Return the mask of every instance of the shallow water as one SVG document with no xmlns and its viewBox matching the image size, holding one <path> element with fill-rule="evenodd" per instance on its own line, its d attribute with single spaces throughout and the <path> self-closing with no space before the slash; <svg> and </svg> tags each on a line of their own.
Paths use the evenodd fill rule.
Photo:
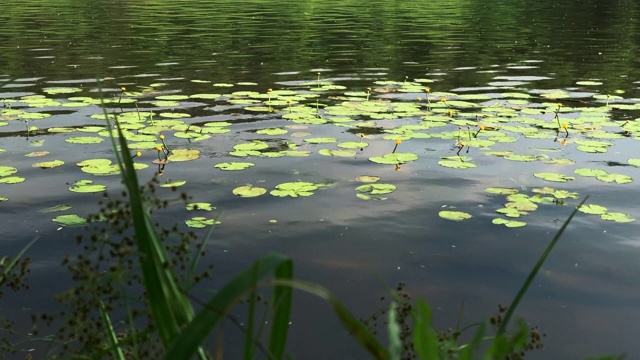
<svg viewBox="0 0 640 360">
<path fill-rule="evenodd" d="M 248 1 L 240 9 L 233 1 L 206 1 L 197 3 L 108 1 L 81 5 L 73 1 L 20 3 L 4 1 L 0 34 L 0 98 L 11 99 L 42 93 L 47 87 L 80 87 L 82 92 L 47 97 L 97 96 L 95 77 L 100 77 L 110 99 L 118 96 L 120 85 L 133 92 L 155 83 L 164 83 L 159 94 L 229 93 L 244 90 L 266 93 L 268 88 L 307 91 L 317 77 L 348 88 L 323 93 L 320 102 L 331 103 L 345 92 L 384 87 L 374 81 L 435 80 L 424 84 L 436 92 L 491 95 L 498 102 L 500 92 L 522 92 L 533 96 L 529 103 L 563 102 L 565 106 L 603 106 L 604 100 L 593 100 L 593 94 L 612 94 L 621 89 L 628 104 L 637 104 L 639 72 L 635 53 L 640 37 L 633 25 L 640 12 L 640 6 L 627 1 L 506 4 L 502 2 L 434 2 L 401 6 L 385 1 L 328 3 L 311 1 L 301 3 Z M 414 297 L 425 296 L 435 310 L 435 322 L 441 329 L 454 325 L 461 300 L 465 302 L 464 323 L 471 323 L 509 301 L 546 245 L 571 210 L 571 206 L 544 205 L 523 219 L 527 227 L 510 229 L 490 224 L 505 197 L 485 193 L 488 186 L 513 187 L 529 194 L 532 187 L 553 186 L 591 196 L 589 201 L 638 218 L 636 199 L 638 168 L 619 165 L 636 156 L 634 138 L 616 139 L 606 153 L 591 154 L 578 151 L 574 142 L 563 146 L 551 139 L 519 138 L 516 143 L 497 144 L 489 149 L 573 159 L 577 164 L 566 166 L 516 162 L 484 155 L 487 149 L 471 148 L 468 154 L 479 167 L 465 171 L 438 166 L 439 158 L 456 154 L 454 139 L 409 139 L 400 144 L 401 151 L 417 153 L 421 160 L 402 165 L 400 171 L 367 161 L 368 157 L 389 153 L 394 143 L 378 134 L 365 140 L 371 145 L 351 158 L 327 157 L 317 154 L 325 145 L 309 145 L 290 135 L 298 130 L 355 142 L 357 130 L 328 125 L 310 125 L 276 138 L 256 134 L 255 130 L 288 125 L 285 106 L 273 113 L 253 113 L 225 98 L 184 102 L 172 111 L 190 113 L 187 124 L 230 120 L 232 132 L 197 142 L 167 136 L 169 146 L 197 148 L 202 152 L 199 161 L 169 163 L 162 179 L 188 180 L 181 189 L 223 210 L 208 255 L 217 265 L 215 287 L 268 251 L 281 252 L 295 258 L 296 276 L 328 286 L 363 318 L 379 308 L 384 289 L 377 276 L 392 286 L 403 281 Z M 531 358 L 582 358 L 592 355 L 626 352 L 630 359 L 640 354 L 640 347 L 632 336 L 640 330 L 637 223 L 619 224 L 579 213 L 548 261 L 517 312 L 547 333 L 545 349 Z M 34 236 L 42 236 L 30 252 L 34 259 L 31 290 L 4 297 L 12 307 L 47 308 L 50 295 L 64 289 L 67 279 L 59 264 L 63 255 L 74 250 L 75 228 L 61 227 L 36 210 L 64 203 L 73 205 L 72 212 L 82 215 L 96 210 L 99 194 L 76 194 L 65 190 L 75 181 L 88 178 L 118 190 L 118 177 L 95 177 L 81 172 L 74 164 L 88 158 L 112 157 L 108 140 L 97 146 L 66 143 L 64 139 L 81 134 L 26 133 L 24 121 L 11 121 L 0 129 L 0 165 L 17 167 L 24 184 L 0 184 L 0 195 L 10 199 L 0 205 L 4 225 L 1 253 L 13 253 Z M 295 301 L 290 351 L 298 358 L 335 358 L 353 352 L 353 359 L 363 356 L 323 303 L 300 294 Z M 270 190 L 279 183 L 298 180 L 336 183 L 308 198 L 277 198 L 266 195 L 253 199 L 235 198 L 231 189 L 249 182 Z M 268 138 L 275 147 L 292 140 L 311 152 L 310 157 L 238 158 L 228 155 L 235 143 Z M 96 107 L 58 107 L 31 110 L 56 114 L 29 124 L 44 129 L 51 127 L 101 125 L 102 121 L 88 117 L 101 111 Z M 354 197 L 355 177 L 365 174 L 376 175 L 399 188 L 384 201 L 364 201 Z M 611 184 L 571 174 L 577 167 L 591 167 L 634 177 L 631 184 Z M 211 167 L 223 161 L 251 161 L 257 165 L 241 172 L 223 172 Z M 473 214 L 473 219 L 458 223 L 437 217 L 446 206 Z M 531 176 L 536 172 L 559 172 L 577 177 L 570 183 L 551 183 Z M 374 93 L 372 99 L 411 102 L 424 93 Z M 381 128 L 418 123 L 418 116 L 377 121 Z M 36 161 L 62 159 L 66 165 L 48 170 L 31 167 Z M 545 99 L 539 96 L 548 89 L 565 89 L 571 99 Z M 611 120 L 635 119 L 638 110 L 611 111 Z M 168 218 L 179 221 L 192 216 L 177 205 Z M 140 97 L 141 110 L 153 109 L 154 94 Z M 24 158 L 25 154 L 41 149 L 52 152 L 45 158 Z M 141 179 L 151 179 L 156 169 L 152 166 L 139 172 Z M 157 155 L 147 150 L 139 161 L 148 163 Z M 598 80 L 601 86 L 577 85 L 579 80 Z M 236 338 L 231 333 L 227 352 L 234 354 Z M 223 82 L 236 84 L 232 89 L 211 86 Z M 428 131 L 459 131 L 455 125 Z M 553 113 L 537 116 L 551 123 Z M 244 80 L 258 85 L 236 85 Z"/>
</svg>

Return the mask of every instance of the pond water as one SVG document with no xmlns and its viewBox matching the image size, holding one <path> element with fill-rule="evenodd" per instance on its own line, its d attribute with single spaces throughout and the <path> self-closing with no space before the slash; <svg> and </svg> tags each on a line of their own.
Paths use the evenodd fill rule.
<svg viewBox="0 0 640 360">
<path fill-rule="evenodd" d="M 220 220 L 210 243 L 207 259 L 216 263 L 215 287 L 270 250 L 293 257 L 297 276 L 326 286 L 363 318 L 377 310 L 385 290 L 378 278 L 392 286 L 402 281 L 413 297 L 424 296 L 435 310 L 435 324 L 443 329 L 454 325 L 461 301 L 466 302 L 463 323 L 471 323 L 494 312 L 498 303 L 508 303 L 555 232 L 584 196 L 620 222 L 602 219 L 600 214 L 578 213 L 517 312 L 547 333 L 545 349 L 532 354 L 532 358 L 572 358 L 626 352 L 629 358 L 640 356 L 640 347 L 634 337 L 640 330 L 640 265 L 636 197 L 640 172 L 637 167 L 640 106 L 637 21 L 640 5 L 630 1 L 499 2 L 439 1 L 404 4 L 386 1 L 299 2 L 267 1 L 195 1 L 18 2 L 3 1 L 0 35 L 0 149 L 0 164 L 7 173 L 0 184 L 3 236 L 0 254 L 14 254 L 35 236 L 41 237 L 32 249 L 31 290 L 5 295 L 3 307 L 19 320 L 20 308 L 49 309 L 52 295 L 65 289 L 69 279 L 60 263 L 65 254 L 75 252 L 74 238 L 81 230 L 51 221 L 55 216 L 96 212 L 101 193 L 78 193 L 67 190 L 80 180 L 90 180 L 116 191 L 121 188 L 118 175 L 97 176 L 76 165 L 83 160 L 114 157 L 96 104 L 99 87 L 104 90 L 110 112 L 119 114 L 131 130 L 129 142 L 143 154 L 134 161 L 150 166 L 137 172 L 145 182 L 157 173 L 159 134 L 164 134 L 167 148 L 196 150 L 199 158 L 189 161 L 174 158 L 164 167 L 161 182 L 186 181 L 179 189 L 216 207 L 216 211 L 192 213 L 176 203 L 165 219 L 180 222 L 199 215 Z M 365 355 L 342 329 L 326 304 L 302 294 L 296 295 L 290 349 L 296 358 L 361 358 Z M 314 184 L 313 196 L 281 197 L 272 192 L 278 184 L 300 181 Z M 394 184 L 395 191 L 381 195 L 357 193 L 361 174 L 380 177 L 376 184 Z M 267 190 L 264 195 L 249 199 L 234 195 L 233 190 L 247 184 Z M 249 162 L 255 165 L 240 171 L 223 171 L 213 166 L 227 162 Z M 460 211 L 473 216 L 460 222 L 439 217 L 440 211 Z M 529 214 L 513 219 L 497 212 L 507 204 Z M 381 164 L 376 158 L 391 153 L 418 158 Z M 491 223 L 498 218 L 525 222 L 527 226 L 511 228 Z M 42 170 L 34 163 L 62 159 L 62 166 Z M 69 210 L 44 214 L 38 210 L 69 203 Z M 234 354 L 242 340 L 231 337 L 227 351 Z M 508 199 L 498 191 L 516 191 L 526 197 Z M 98 144 L 71 143 L 76 137 L 89 137 Z"/>
</svg>

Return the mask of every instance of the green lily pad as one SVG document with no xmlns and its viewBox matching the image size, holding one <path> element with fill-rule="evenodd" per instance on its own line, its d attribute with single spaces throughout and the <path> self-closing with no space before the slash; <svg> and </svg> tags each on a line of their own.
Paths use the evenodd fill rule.
<svg viewBox="0 0 640 360">
<path fill-rule="evenodd" d="M 536 161 L 548 158 L 547 156 L 543 155 L 522 155 L 512 154 L 508 154 L 502 157 L 505 158 L 503 159 L 514 161 L 529 162 Z"/>
<path fill-rule="evenodd" d="M 254 163 L 244 162 L 225 162 L 215 165 L 214 164 L 214 168 L 217 168 L 221 170 L 228 171 L 237 171 L 246 169 L 255 165 Z"/>
<path fill-rule="evenodd" d="M 379 195 L 391 193 L 396 190 L 396 186 L 391 184 L 384 184 L 380 183 L 378 184 L 369 184 L 358 186 L 355 190 L 360 193 L 365 193 L 373 195 Z"/>
<path fill-rule="evenodd" d="M 548 164 L 559 165 L 574 165 L 575 163 L 575 161 L 570 159 L 561 158 L 557 158 L 555 159 L 549 159 L 544 161 L 544 163 Z"/>
<path fill-rule="evenodd" d="M 613 221 L 621 223 L 626 223 L 635 221 L 635 219 L 626 214 L 618 212 L 613 212 L 609 213 L 606 213 L 601 215 L 601 219 L 609 221 Z"/>
<path fill-rule="evenodd" d="M 64 211 L 68 210 L 72 208 L 72 206 L 68 204 L 62 204 L 58 205 L 42 209 L 38 210 L 38 212 L 43 213 L 55 212 Z"/>
<path fill-rule="evenodd" d="M 337 140 L 336 138 L 328 137 L 319 137 L 315 138 L 308 138 L 304 139 L 305 142 L 313 144 L 335 143 Z"/>
<path fill-rule="evenodd" d="M 72 185 L 69 189 L 71 192 L 84 193 L 92 193 L 101 192 L 105 191 L 107 187 L 105 185 L 95 184 L 90 180 L 79 180 Z"/>
<path fill-rule="evenodd" d="M 357 181 L 367 183 L 371 183 L 376 182 L 380 180 L 380 177 L 378 176 L 363 175 L 356 177 L 356 179 Z"/>
<path fill-rule="evenodd" d="M 262 141 L 252 141 L 254 142 L 246 143 L 242 143 L 234 145 L 234 150 L 244 152 L 253 151 L 257 151 L 265 149 L 269 147 L 268 144 Z"/>
<path fill-rule="evenodd" d="M 576 179 L 574 177 L 568 176 L 562 174 L 556 173 L 549 173 L 543 172 L 545 173 L 534 173 L 534 176 L 547 181 L 558 182 L 565 182 L 570 181 Z"/>
<path fill-rule="evenodd" d="M 327 156 L 348 157 L 352 157 L 356 155 L 356 151 L 348 149 L 332 149 L 334 150 L 326 149 L 322 149 L 318 151 L 319 154 Z"/>
<path fill-rule="evenodd" d="M 596 177 L 596 179 L 605 182 L 609 183 L 614 182 L 618 184 L 623 184 L 630 183 L 634 180 L 629 176 L 620 174 L 606 174 L 604 175 L 600 175 Z"/>
<path fill-rule="evenodd" d="M 75 214 L 69 214 L 65 215 L 61 215 L 56 217 L 52 219 L 52 221 L 64 226 L 78 226 L 83 225 L 87 223 L 86 219 L 79 216 Z"/>
<path fill-rule="evenodd" d="M 493 225 L 494 224 L 501 225 L 507 226 L 505 227 L 513 228 L 526 226 L 526 222 L 525 222 L 510 220 L 502 218 L 496 218 L 492 220 Z"/>
<path fill-rule="evenodd" d="M 472 215 L 465 212 L 457 211 L 440 211 L 439 214 L 440 217 L 449 220 L 457 221 L 461 221 L 469 219 L 473 216 Z"/>
<path fill-rule="evenodd" d="M 182 186 L 187 183 L 186 182 L 185 180 L 177 180 L 173 181 L 169 181 L 165 183 L 160 184 L 159 186 L 165 188 L 169 188 Z"/>
<path fill-rule="evenodd" d="M 584 168 L 579 168 L 574 170 L 575 174 L 587 177 L 594 177 L 606 175 L 609 174 L 605 171 L 600 169 Z"/>
<path fill-rule="evenodd" d="M 633 166 L 640 167 L 640 159 L 634 158 L 627 160 L 628 164 L 632 165 Z"/>
<path fill-rule="evenodd" d="M 270 192 L 271 195 L 280 197 L 284 197 L 288 196 L 293 197 L 305 196 L 309 196 L 313 195 L 313 191 L 318 189 L 318 186 L 316 184 L 308 182 L 296 181 L 298 182 L 293 182 L 283 183 L 276 186 L 275 189 Z"/>
<path fill-rule="evenodd" d="M 245 197 L 255 197 L 260 196 L 266 193 L 267 189 L 259 187 L 254 187 L 251 185 L 244 185 L 246 186 L 241 186 L 236 188 L 233 190 L 233 194 L 238 196 Z"/>
<path fill-rule="evenodd" d="M 27 157 L 39 157 L 48 155 L 51 153 L 48 151 L 35 151 L 24 155 Z"/>
<path fill-rule="evenodd" d="M 418 159 L 418 155 L 411 153 L 390 153 L 383 156 L 370 157 L 369 160 L 375 163 L 384 164 L 398 165 L 417 160 Z"/>
<path fill-rule="evenodd" d="M 444 167 L 458 169 L 464 169 L 475 168 L 478 166 L 477 165 L 471 162 L 466 161 L 456 160 L 443 159 L 443 160 L 438 161 L 438 164 Z"/>
<path fill-rule="evenodd" d="M 8 176 L 13 174 L 17 172 L 18 171 L 17 168 L 9 166 L 0 166 L 0 177 Z"/>
<path fill-rule="evenodd" d="M 25 178 L 16 176 L 9 176 L 11 177 L 6 177 L 0 178 L 0 183 L 7 184 L 14 184 L 21 183 L 25 181 Z"/>
<path fill-rule="evenodd" d="M 219 221 L 214 219 L 210 219 L 203 217 L 194 217 L 188 220 L 185 220 L 186 225 L 192 228 L 202 228 L 222 223 Z"/>
<path fill-rule="evenodd" d="M 196 149 L 174 149 L 168 157 L 168 161 L 180 162 L 196 160 L 200 157 L 200 150 Z"/>
<path fill-rule="evenodd" d="M 581 205 L 577 210 L 584 213 L 588 214 L 601 215 L 607 213 L 607 208 L 599 205 L 593 204 L 584 204 L 586 205 Z"/>
<path fill-rule="evenodd" d="M 508 195 L 510 195 L 518 193 L 517 189 L 498 187 L 489 187 L 491 188 L 486 188 L 485 191 L 486 192 L 493 194 Z"/>
<path fill-rule="evenodd" d="M 193 210 L 200 211 L 211 211 L 214 209 L 210 203 L 200 202 L 193 202 L 195 203 L 190 203 L 186 204 L 186 210 L 193 211 Z"/>
<path fill-rule="evenodd" d="M 527 215 L 528 213 L 527 211 L 523 211 L 518 209 L 514 207 L 507 207 L 496 210 L 496 212 L 503 214 L 508 217 L 512 217 L 516 218 L 521 216 L 523 215 Z"/>
<path fill-rule="evenodd" d="M 51 160 L 53 161 L 40 162 L 33 164 L 32 167 L 36 167 L 44 169 L 48 169 L 58 167 L 63 165 L 65 161 L 59 160 Z"/>
<path fill-rule="evenodd" d="M 102 142 L 106 139 L 99 137 L 95 137 L 88 136 L 84 137 L 73 137 L 65 139 L 66 142 L 76 144 L 97 144 Z"/>
<path fill-rule="evenodd" d="M 361 149 L 365 148 L 369 146 L 369 144 L 364 142 L 345 142 L 337 144 L 338 147 L 346 149 Z"/>
<path fill-rule="evenodd" d="M 288 130 L 280 128 L 266 128 L 268 129 L 263 129 L 259 130 L 256 132 L 257 134 L 266 135 L 283 135 L 288 133 Z"/>
<path fill-rule="evenodd" d="M 607 148 L 605 147 L 597 147 L 591 146 L 581 145 L 576 147 L 577 150 L 589 153 L 603 153 L 607 152 Z"/>
</svg>

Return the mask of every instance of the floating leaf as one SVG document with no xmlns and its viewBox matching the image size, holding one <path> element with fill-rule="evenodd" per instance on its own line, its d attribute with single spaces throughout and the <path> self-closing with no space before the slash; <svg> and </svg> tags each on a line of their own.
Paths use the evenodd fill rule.
<svg viewBox="0 0 640 360">
<path fill-rule="evenodd" d="M 25 181 L 25 178 L 16 176 L 11 176 L 13 177 L 6 177 L 0 178 L 0 183 L 9 184 L 14 184 L 21 183 Z"/>
<path fill-rule="evenodd" d="M 607 208 L 599 205 L 593 204 L 584 204 L 579 207 L 578 208 L 577 210 L 587 214 L 601 215 L 606 213 L 607 212 Z"/>
<path fill-rule="evenodd" d="M 549 159 L 544 161 L 544 163 L 548 164 L 559 165 L 571 165 L 575 164 L 575 161 L 570 159 L 561 158 L 557 158 L 555 159 Z"/>
<path fill-rule="evenodd" d="M 508 217 L 519 217 L 523 215 L 527 215 L 528 213 L 527 211 L 523 211 L 513 207 L 507 207 L 496 210 L 496 212 L 503 214 Z"/>
<path fill-rule="evenodd" d="M 32 167 L 36 167 L 44 169 L 48 169 L 58 167 L 63 165 L 65 161 L 59 160 L 51 160 L 53 161 L 40 162 L 33 164 Z"/>
<path fill-rule="evenodd" d="M 389 164 L 396 165 L 403 164 L 408 162 L 418 160 L 418 155 L 411 153 L 390 153 L 383 156 L 370 157 L 369 160 L 376 163 L 383 164 Z"/>
<path fill-rule="evenodd" d="M 369 144 L 364 142 L 345 142 L 337 144 L 338 147 L 348 149 L 361 149 L 365 148 L 369 146 Z"/>
<path fill-rule="evenodd" d="M 177 180 L 175 181 L 170 181 L 159 185 L 160 187 L 169 188 L 174 187 L 178 187 L 183 185 L 187 183 L 186 182 L 185 180 Z"/>
<path fill-rule="evenodd" d="M 336 138 L 328 137 L 319 137 L 315 138 L 307 138 L 303 140 L 308 143 L 315 144 L 332 143 L 337 142 Z"/>
<path fill-rule="evenodd" d="M 439 214 L 440 217 L 448 220 L 459 221 L 470 219 L 472 215 L 465 212 L 457 211 L 440 211 Z"/>
<path fill-rule="evenodd" d="M 171 151 L 171 155 L 168 156 L 168 160 L 178 162 L 197 160 L 200 156 L 200 150 L 196 149 L 175 149 Z"/>
<path fill-rule="evenodd" d="M 361 193 L 367 193 L 373 195 L 379 195 L 391 193 L 396 190 L 396 186 L 391 184 L 385 184 L 379 183 L 381 184 L 368 184 L 359 186 L 354 190 Z"/>
<path fill-rule="evenodd" d="M 547 181 L 558 182 L 566 182 L 571 180 L 575 180 L 575 178 L 573 177 L 557 173 L 534 173 L 534 176 Z"/>
<path fill-rule="evenodd" d="M 288 130 L 280 128 L 266 128 L 268 129 L 263 129 L 259 130 L 256 132 L 257 134 L 266 135 L 283 135 L 288 133 Z"/>
<path fill-rule="evenodd" d="M 620 174 L 607 174 L 603 175 L 600 175 L 595 178 L 599 180 L 608 183 L 614 182 L 618 184 L 623 184 L 630 183 L 634 180 L 629 176 Z"/>
<path fill-rule="evenodd" d="M 579 168 L 574 170 L 574 173 L 578 175 L 589 177 L 595 177 L 605 175 L 609 174 L 605 171 L 600 169 L 586 168 Z"/>
<path fill-rule="evenodd" d="M 600 215 L 603 220 L 619 222 L 620 223 L 626 223 L 635 221 L 635 219 L 626 214 L 618 212 L 610 212 L 612 213 L 607 213 Z"/>
<path fill-rule="evenodd" d="M 222 223 L 219 221 L 214 219 L 210 219 L 203 217 L 194 217 L 188 220 L 185 220 L 186 225 L 193 228 L 204 228 L 207 226 L 209 226 Z"/>
<path fill-rule="evenodd" d="M 267 189 L 259 187 L 254 187 L 250 185 L 244 185 L 246 186 L 241 186 L 236 188 L 233 190 L 233 194 L 238 196 L 245 197 L 255 197 L 260 196 L 266 193 Z"/>
<path fill-rule="evenodd" d="M 318 189 L 318 185 L 308 182 L 297 181 L 299 182 L 293 182 L 283 183 L 276 186 L 275 189 L 270 192 L 271 195 L 280 197 L 284 197 L 288 196 L 293 197 L 305 196 L 309 196 L 313 195 L 313 191 Z"/>
<path fill-rule="evenodd" d="M 214 168 L 217 168 L 221 170 L 228 171 L 237 171 L 246 169 L 255 165 L 254 163 L 244 162 L 225 162 L 215 165 L 214 164 Z"/>
<path fill-rule="evenodd" d="M 55 217 L 52 221 L 64 226 L 78 226 L 86 224 L 86 219 L 79 216 L 75 214 L 69 214 L 65 215 L 62 215 Z"/>
<path fill-rule="evenodd" d="M 322 155 L 328 156 L 347 157 L 352 157 L 356 155 L 356 153 L 354 150 L 346 149 L 334 149 L 332 150 L 328 149 L 320 149 L 318 153 Z"/>
<path fill-rule="evenodd" d="M 76 144 L 97 144 L 102 142 L 106 139 L 99 137 L 93 137 L 88 136 L 84 137 L 73 137 L 65 139 L 66 142 Z"/>
<path fill-rule="evenodd" d="M 478 166 L 475 164 L 470 162 L 457 160 L 439 160 L 438 164 L 444 167 L 459 169 L 464 169 L 475 168 Z"/>
<path fill-rule="evenodd" d="M 70 191 L 80 193 L 92 193 L 101 192 L 105 191 L 107 187 L 105 185 L 95 184 L 90 180 L 79 180 L 74 183 L 69 189 Z"/>
<path fill-rule="evenodd" d="M 0 177 L 8 176 L 13 174 L 17 172 L 18 171 L 17 168 L 9 166 L 0 166 Z"/>
<path fill-rule="evenodd" d="M 360 182 L 369 183 L 376 182 L 380 180 L 380 177 L 378 176 L 362 175 L 357 177 L 356 176 L 356 180 Z"/>
<path fill-rule="evenodd" d="M 48 151 L 36 151 L 29 153 L 24 156 L 28 157 L 39 157 L 48 155 L 51 153 Z"/>
<path fill-rule="evenodd" d="M 489 187 L 491 188 L 486 188 L 485 191 L 492 194 L 509 195 L 518 193 L 518 190 L 510 188 L 496 187 Z"/>
<path fill-rule="evenodd" d="M 72 208 L 72 206 L 68 204 L 60 204 L 62 205 L 58 205 L 38 210 L 38 212 L 43 213 L 56 212 L 60 211 L 64 211 L 68 210 Z"/>
<path fill-rule="evenodd" d="M 497 218 L 492 220 L 493 225 L 494 224 L 501 225 L 505 225 L 506 227 L 513 228 L 526 226 L 525 222 L 510 220 L 502 218 Z"/>
<path fill-rule="evenodd" d="M 200 202 L 193 202 L 195 203 L 190 203 L 186 204 L 186 210 L 192 211 L 194 210 L 199 211 L 197 210 L 204 211 L 211 211 L 214 209 L 210 203 Z"/>
</svg>

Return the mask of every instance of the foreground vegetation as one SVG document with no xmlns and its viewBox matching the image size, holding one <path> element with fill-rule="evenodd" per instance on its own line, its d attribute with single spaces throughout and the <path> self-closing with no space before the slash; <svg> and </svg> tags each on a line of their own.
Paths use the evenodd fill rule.
<svg viewBox="0 0 640 360">
<path fill-rule="evenodd" d="M 259 259 L 222 287 L 207 301 L 200 301 L 190 292 L 194 284 L 210 275 L 209 269 L 198 274 L 199 260 L 205 251 L 206 239 L 199 242 L 194 233 L 183 233 L 176 227 L 165 229 L 153 220 L 153 211 L 167 206 L 167 201 L 159 200 L 154 195 L 154 183 L 144 186 L 139 184 L 125 137 L 116 122 L 117 136 L 111 136 L 117 159 L 125 189 L 122 199 L 108 199 L 103 202 L 101 212 L 87 220 L 94 224 L 100 221 L 102 228 L 94 228 L 90 238 L 77 238 L 84 251 L 75 258 L 64 260 L 75 281 L 74 287 L 57 298 L 70 312 L 34 316 L 35 330 L 29 337 L 35 338 L 42 329 L 56 328 L 53 336 L 45 336 L 48 346 L 42 358 L 185 359 L 221 358 L 223 353 L 222 326 L 227 320 L 240 327 L 245 334 L 244 359 L 252 359 L 259 353 L 265 358 L 280 359 L 285 357 L 288 332 L 294 289 L 310 293 L 326 300 L 351 336 L 375 359 L 521 359 L 529 351 L 542 348 L 542 333 L 520 321 L 511 327 L 513 315 L 535 277 L 578 209 L 573 211 L 540 257 L 509 306 L 500 306 L 496 315 L 464 329 L 458 323 L 454 329 L 438 334 L 432 325 L 430 308 L 424 298 L 413 302 L 401 285 L 393 292 L 388 309 L 362 322 L 326 289 L 318 285 L 294 279 L 292 259 L 278 254 L 269 254 Z M 22 256 L 28 247 L 12 259 L 5 257 L 0 261 L 0 283 L 15 290 L 24 287 L 29 261 Z M 239 302 L 246 302 L 248 310 L 243 327 L 231 315 L 231 311 Z M 385 347 L 373 330 L 379 319 L 383 320 L 388 339 Z M 263 302 L 259 292 L 271 288 L 271 300 Z M 476 329 L 466 342 L 461 340 L 465 330 Z M 3 347 L 14 354 L 17 348 L 5 340 Z M 262 302 L 266 304 L 266 309 L 259 311 Z M 601 358 L 618 359 L 623 356 Z"/>
</svg>

